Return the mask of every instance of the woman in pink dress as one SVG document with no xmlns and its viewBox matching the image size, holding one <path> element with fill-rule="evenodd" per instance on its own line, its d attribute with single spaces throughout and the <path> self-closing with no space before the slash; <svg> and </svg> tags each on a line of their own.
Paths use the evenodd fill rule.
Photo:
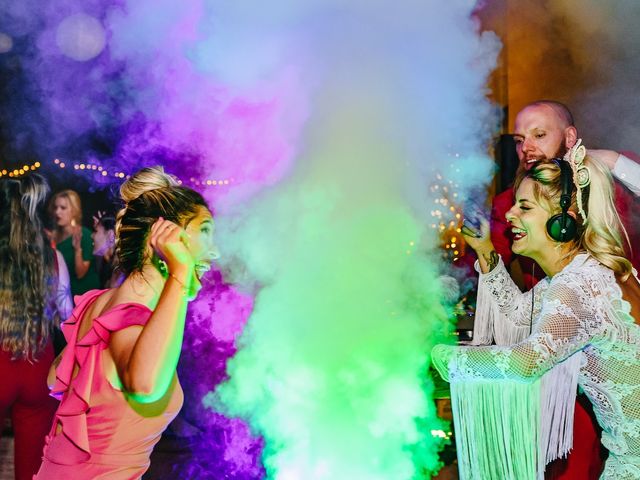
<svg viewBox="0 0 640 480">
<path fill-rule="evenodd" d="M 200 279 L 219 255 L 213 240 L 213 217 L 202 196 L 191 189 L 181 186 L 159 167 L 142 169 L 121 186 L 121 196 L 125 206 L 118 214 L 116 229 L 116 252 L 118 267 L 126 278 L 118 288 L 90 291 L 76 298 L 76 307 L 63 328 L 68 345 L 56 362 L 55 375 L 50 375 L 52 394 L 62 399 L 44 448 L 43 463 L 34 480 L 139 479 L 149 466 L 149 457 L 162 432 L 179 411 L 184 398 L 176 373 L 176 366 L 180 355 L 187 305 L 196 295 L 201 285 Z"/>
</svg>

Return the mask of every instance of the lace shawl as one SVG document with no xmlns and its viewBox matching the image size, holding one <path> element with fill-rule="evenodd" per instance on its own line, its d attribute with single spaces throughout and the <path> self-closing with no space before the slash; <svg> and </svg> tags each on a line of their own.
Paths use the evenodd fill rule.
<svg viewBox="0 0 640 480">
<path fill-rule="evenodd" d="M 522 293 L 511 279 L 502 262 L 491 272 L 480 277 L 477 316 L 479 335 L 473 337 L 487 343 L 494 337 L 497 343 L 511 346 L 479 347 L 457 347 L 441 345 L 433 349 L 433 363 L 444 378 L 450 380 L 461 479 L 543 479 L 545 463 L 567 454 L 572 445 L 573 417 L 579 370 L 586 361 L 581 351 L 595 335 L 600 334 L 604 324 L 599 316 L 601 310 L 586 284 L 574 273 L 587 256 L 581 255 L 551 281 L 545 279 L 531 291 Z"/>
</svg>

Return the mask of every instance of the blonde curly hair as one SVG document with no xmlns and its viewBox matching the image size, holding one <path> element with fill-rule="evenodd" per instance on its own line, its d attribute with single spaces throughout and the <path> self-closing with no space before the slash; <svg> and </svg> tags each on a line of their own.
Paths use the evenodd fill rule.
<svg viewBox="0 0 640 480">
<path fill-rule="evenodd" d="M 58 280 L 55 253 L 45 236 L 38 210 L 44 203 L 49 188 L 44 178 L 37 174 L 31 174 L 21 179 L 0 179 L 0 348 L 12 354 L 13 358 L 23 358 L 34 359 L 41 353 L 51 337 L 53 327 L 58 325 L 60 320 L 55 300 Z"/>
<path fill-rule="evenodd" d="M 587 219 L 585 223 L 580 215 L 576 215 L 577 229 L 576 238 L 568 243 L 569 247 L 566 257 L 571 257 L 580 251 L 585 251 L 616 273 L 622 280 L 626 280 L 634 268 L 626 256 L 632 250 L 625 227 L 621 221 L 615 205 L 613 180 L 608 167 L 599 161 L 587 155 L 583 162 L 589 173 L 590 183 L 582 189 L 582 203 Z M 562 191 L 560 166 L 554 162 L 541 162 L 528 171 L 521 171 L 517 177 L 514 186 L 516 190 L 525 178 L 534 179 L 534 197 L 552 216 L 560 212 L 560 198 Z M 571 197 L 569 212 L 578 213 L 575 185 Z"/>
</svg>

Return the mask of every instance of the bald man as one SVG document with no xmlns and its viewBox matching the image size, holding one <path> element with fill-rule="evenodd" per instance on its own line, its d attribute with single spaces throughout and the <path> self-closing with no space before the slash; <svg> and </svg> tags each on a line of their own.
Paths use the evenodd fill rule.
<svg viewBox="0 0 640 480">
<path fill-rule="evenodd" d="M 531 103 L 521 110 L 516 117 L 513 135 L 520 164 L 519 168 L 529 169 L 537 162 L 563 156 L 577 142 L 578 134 L 572 114 L 566 106 L 558 102 L 544 100 Z M 574 416 L 574 447 L 566 460 L 558 460 L 547 466 L 546 478 L 556 480 L 598 480 L 603 467 L 602 451 L 600 447 L 599 428 L 593 415 L 590 403 L 584 395 L 579 395 Z M 588 155 L 598 159 L 607 165 L 616 179 L 616 206 L 629 235 L 632 246 L 637 247 L 629 257 L 636 268 L 640 267 L 640 222 L 632 216 L 633 211 L 640 212 L 640 201 L 637 196 L 640 192 L 640 165 L 624 155 L 610 150 L 588 150 Z M 512 239 L 510 226 L 504 216 L 514 203 L 514 190 L 510 188 L 494 198 L 491 219 L 491 238 L 495 248 L 511 271 L 515 281 L 525 290 L 530 290 L 545 274 L 531 259 L 513 254 L 511 250 Z"/>
</svg>

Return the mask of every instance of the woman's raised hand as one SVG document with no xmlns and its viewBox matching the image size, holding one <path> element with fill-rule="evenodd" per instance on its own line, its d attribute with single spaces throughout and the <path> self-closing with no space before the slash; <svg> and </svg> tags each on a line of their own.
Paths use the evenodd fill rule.
<svg viewBox="0 0 640 480">
<path fill-rule="evenodd" d="M 153 249 L 167 264 L 169 272 L 177 276 L 186 284 L 190 279 L 193 273 L 195 265 L 195 261 L 188 249 L 188 243 L 189 239 L 188 235 L 184 229 L 173 222 L 166 220 L 161 217 L 151 226 L 149 238 L 150 245 Z"/>
<path fill-rule="evenodd" d="M 474 229 L 472 230 L 463 224 L 461 231 L 468 246 L 478 253 L 480 253 L 493 250 L 493 245 L 490 236 L 490 223 L 484 218 L 480 218 L 480 226 L 479 230 Z"/>
<path fill-rule="evenodd" d="M 478 229 L 470 229 L 463 224 L 461 231 L 467 244 L 475 251 L 479 261 L 481 272 L 486 273 L 494 269 L 499 264 L 499 257 L 492 242 L 490 234 L 490 223 L 484 218 L 479 219 L 480 225 Z"/>
</svg>

